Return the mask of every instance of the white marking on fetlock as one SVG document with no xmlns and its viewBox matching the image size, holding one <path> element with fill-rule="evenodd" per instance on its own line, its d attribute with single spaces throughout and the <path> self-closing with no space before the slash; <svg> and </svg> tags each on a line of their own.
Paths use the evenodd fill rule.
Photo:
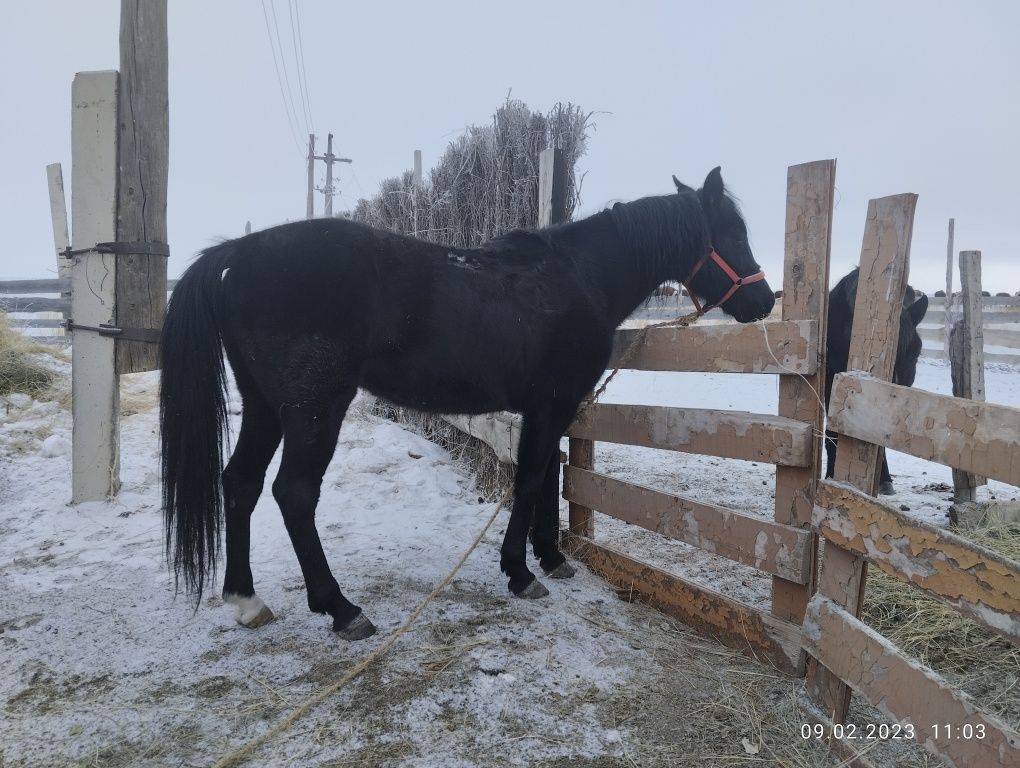
<svg viewBox="0 0 1020 768">
<path fill-rule="evenodd" d="M 249 628 L 257 628 L 274 620 L 274 614 L 256 594 L 248 597 L 227 592 L 224 596 L 224 602 L 234 605 L 236 609 L 235 619 L 240 624 Z"/>
</svg>

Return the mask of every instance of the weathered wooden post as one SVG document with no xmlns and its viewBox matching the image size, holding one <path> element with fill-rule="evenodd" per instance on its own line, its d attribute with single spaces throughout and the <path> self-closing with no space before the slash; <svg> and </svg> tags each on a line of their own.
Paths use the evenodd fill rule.
<svg viewBox="0 0 1020 768">
<path fill-rule="evenodd" d="M 117 186 L 116 324 L 121 330 L 117 337 L 117 373 L 127 373 L 154 370 L 159 366 L 159 335 L 166 307 L 167 291 L 167 186 L 169 145 L 167 0 L 147 0 L 143 3 L 124 0 L 121 5 L 120 50 L 119 136 Z"/>
<path fill-rule="evenodd" d="M 917 195 L 903 194 L 869 201 L 861 259 L 848 366 L 848 371 L 864 371 L 884 381 L 891 381 L 899 337 L 899 326 L 908 274 L 910 244 Z M 862 605 L 866 575 L 866 560 L 828 540 L 825 547 L 818 580 L 818 592 L 843 607 L 854 616 L 859 616 Z M 837 450 L 834 480 L 850 483 L 866 494 L 876 495 L 880 465 L 880 446 L 841 434 Z M 850 688 L 816 659 L 809 659 L 806 691 L 813 702 L 836 722 L 846 721 L 850 701 Z"/>
<path fill-rule="evenodd" d="M 119 488 L 119 402 L 118 377 L 115 368 L 115 337 L 98 329 L 114 327 L 116 256 L 96 249 L 97 244 L 114 241 L 116 232 L 117 124 L 118 75 L 116 71 L 77 73 L 72 86 L 72 282 L 71 317 L 76 328 L 72 350 L 73 445 L 72 450 L 72 502 L 97 501 L 115 495 Z"/>
<path fill-rule="evenodd" d="M 815 436 L 811 446 L 811 462 L 805 467 L 779 466 L 776 472 L 775 521 L 801 527 L 810 527 L 813 500 L 823 454 L 821 438 L 824 428 L 824 397 L 827 306 L 836 160 L 825 160 L 789 167 L 788 172 L 787 208 L 782 307 L 783 321 L 816 319 L 818 344 L 815 373 L 809 376 L 779 375 L 779 415 L 812 424 Z M 814 578 L 802 585 L 773 575 L 772 594 L 772 615 L 800 624 L 814 588 Z M 812 551 L 817 551 L 817 536 L 812 536 Z"/>
<path fill-rule="evenodd" d="M 70 247 L 69 230 L 67 220 L 65 192 L 61 163 L 54 163 L 46 166 L 47 178 L 56 261 L 59 279 L 66 282 L 68 286 L 60 291 L 61 299 L 70 300 L 70 287 L 72 259 L 66 255 Z M 62 312 L 65 322 L 70 315 L 68 309 Z M 63 330 L 59 334 L 67 334 Z"/>
<path fill-rule="evenodd" d="M 962 318 L 954 323 L 951 331 L 949 348 L 953 395 L 981 402 L 985 400 L 982 306 L 981 271 L 981 251 L 962 251 L 959 255 L 962 301 Z M 986 482 L 982 477 L 953 468 L 954 503 L 976 501 L 976 488 Z"/>
<path fill-rule="evenodd" d="M 538 226 L 543 227 L 566 221 L 566 198 L 567 192 L 566 163 L 561 151 L 553 147 L 541 151 L 539 172 Z M 589 470 L 593 468 L 594 441 L 584 439 L 568 438 L 568 464 Z M 588 537 L 593 535 L 593 510 L 569 501 L 569 531 Z"/>
<path fill-rule="evenodd" d="M 944 305 L 944 334 L 943 338 L 944 354 L 947 360 L 951 358 L 950 343 L 950 338 L 953 322 L 953 271 L 954 237 L 955 219 L 950 217 L 948 226 L 947 251 L 946 283 Z"/>
</svg>

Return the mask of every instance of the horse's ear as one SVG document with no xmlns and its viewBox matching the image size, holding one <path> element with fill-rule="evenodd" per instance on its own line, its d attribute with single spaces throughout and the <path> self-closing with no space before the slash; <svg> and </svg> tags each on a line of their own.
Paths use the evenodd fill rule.
<svg viewBox="0 0 1020 768">
<path fill-rule="evenodd" d="M 919 298 L 906 308 L 907 312 L 915 326 L 919 325 L 922 321 L 926 313 L 929 304 L 927 295 L 921 294 Z"/>
<path fill-rule="evenodd" d="M 717 207 L 724 195 L 724 186 L 721 174 L 721 167 L 716 166 L 707 176 L 702 190 L 703 196 L 703 201 L 708 207 L 713 208 Z"/>
<path fill-rule="evenodd" d="M 686 191 L 694 191 L 690 187 L 686 185 L 679 181 L 675 175 L 673 175 L 672 178 L 679 194 Z"/>
</svg>

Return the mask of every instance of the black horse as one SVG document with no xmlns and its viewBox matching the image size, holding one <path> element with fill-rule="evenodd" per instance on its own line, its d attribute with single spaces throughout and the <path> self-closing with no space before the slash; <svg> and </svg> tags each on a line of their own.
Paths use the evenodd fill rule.
<svg viewBox="0 0 1020 768">
<path fill-rule="evenodd" d="M 222 526 L 226 534 L 225 600 L 236 605 L 240 623 L 255 627 L 273 616 L 255 594 L 249 560 L 249 519 L 262 489 L 266 468 L 283 438 L 282 465 L 272 487 L 305 580 L 310 610 L 332 615 L 334 631 L 353 641 L 374 633 L 373 624 L 342 593 L 327 564 L 314 522 L 321 480 L 331 458 L 345 412 L 360 387 L 397 404 L 431 412 L 477 414 L 507 409 L 523 414 L 513 506 L 501 551 L 501 567 L 515 596 L 540 597 L 548 593 L 524 562 L 529 533 L 542 570 L 554 578 L 574 575 L 558 548 L 558 444 L 583 400 L 604 373 L 616 328 L 661 282 L 684 281 L 693 292 L 744 323 L 765 317 L 774 305 L 773 295 L 751 253 L 744 222 L 715 168 L 698 191 L 676 182 L 677 193 L 618 204 L 585 220 L 534 231 L 514 231 L 477 249 L 453 249 L 336 218 L 286 224 L 209 248 L 190 266 L 174 290 L 162 335 L 161 462 L 168 560 L 187 591 L 199 597 L 215 566 Z M 239 438 L 221 479 L 225 374 L 222 344 L 244 403 Z"/>
<path fill-rule="evenodd" d="M 840 280 L 829 294 L 827 337 L 825 404 L 828 411 L 833 381 L 836 374 L 847 370 L 855 303 L 858 284 L 859 269 L 855 268 Z M 913 288 L 908 285 L 905 289 L 899 329 L 899 337 L 892 382 L 905 386 L 912 386 L 916 375 L 917 362 L 922 348 L 922 342 L 917 330 L 928 308 L 928 297 L 922 293 L 918 298 Z M 827 431 L 825 441 L 827 457 L 826 478 L 833 478 L 838 437 L 835 432 Z M 886 459 L 883 452 L 879 493 L 885 495 L 891 495 L 895 492 Z"/>
</svg>

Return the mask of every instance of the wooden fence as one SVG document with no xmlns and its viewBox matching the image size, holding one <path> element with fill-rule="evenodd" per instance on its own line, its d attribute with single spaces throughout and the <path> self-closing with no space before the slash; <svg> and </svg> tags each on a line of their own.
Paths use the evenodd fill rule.
<svg viewBox="0 0 1020 768">
<path fill-rule="evenodd" d="M 955 766 L 1020 765 L 1020 735 L 859 620 L 867 561 L 936 598 L 1015 643 L 1020 643 L 1020 565 L 944 530 L 918 522 L 875 498 L 880 445 L 1020 486 L 1020 410 L 890 385 L 901 306 L 886 297 L 903 296 L 916 195 L 901 195 L 871 201 L 866 225 L 849 373 L 836 378 L 829 427 L 841 434 L 835 481 L 819 481 L 820 373 L 824 368 L 825 306 L 834 163 L 817 163 L 790 168 L 782 320 L 766 321 L 767 345 L 760 325 L 655 329 L 628 365 L 629 369 L 774 374 L 781 376 L 778 415 L 627 405 L 596 405 L 569 429 L 570 457 L 562 483 L 571 521 L 564 537 L 568 550 L 611 583 L 726 644 L 794 675 L 806 674 L 808 695 L 817 708 L 809 717 L 833 724 L 846 720 L 851 689 L 911 732 L 920 743 Z M 593 471 L 595 440 L 772 463 L 777 466 L 775 517 L 769 520 L 693 498 L 652 489 Z M 772 574 L 773 592 L 770 610 L 751 605 L 597 542 L 593 510 Z M 626 349 L 636 331 L 619 331 L 615 350 Z M 854 756 L 862 744 L 841 743 Z"/>
<path fill-rule="evenodd" d="M 70 314 L 71 302 L 71 278 L 0 281 L 0 311 L 13 315 L 37 315 L 33 317 L 11 317 L 10 322 L 12 327 L 26 333 L 35 341 L 42 343 L 67 344 L 71 341 L 70 334 L 65 334 L 64 323 Z M 177 280 L 168 280 L 168 292 L 176 285 Z"/>
<path fill-rule="evenodd" d="M 993 296 L 981 298 L 981 309 L 985 350 L 984 361 L 1020 365 L 1020 297 L 1004 297 Z M 922 356 L 939 359 L 946 359 L 945 348 L 945 309 L 946 299 L 942 297 L 929 298 L 929 308 L 919 330 L 922 340 L 930 345 L 922 350 Z M 959 317 L 962 311 L 958 308 L 955 317 Z M 991 350 L 988 347 L 1006 349 Z M 930 346 L 933 341 L 938 346 Z"/>
</svg>

